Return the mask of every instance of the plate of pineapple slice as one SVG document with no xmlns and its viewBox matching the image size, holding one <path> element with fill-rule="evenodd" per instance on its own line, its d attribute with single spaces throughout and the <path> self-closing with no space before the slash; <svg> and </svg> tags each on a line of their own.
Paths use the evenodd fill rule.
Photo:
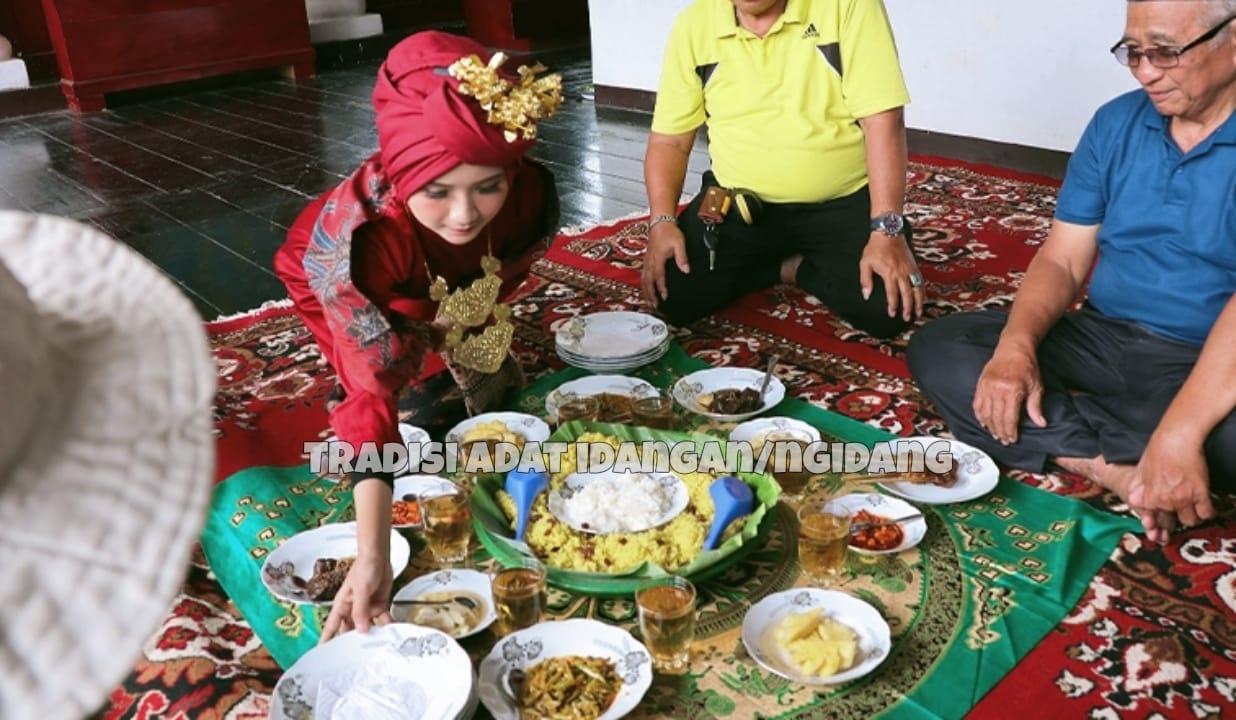
<svg viewBox="0 0 1236 720">
<path fill-rule="evenodd" d="M 808 588 L 795 588 L 768 596 L 751 608 L 743 619 L 742 640 L 750 656 L 764 668 L 790 680 L 807 685 L 836 685 L 860 678 L 875 670 L 888 655 L 891 647 L 891 633 L 888 624 L 872 605 L 842 592 Z"/>
</svg>

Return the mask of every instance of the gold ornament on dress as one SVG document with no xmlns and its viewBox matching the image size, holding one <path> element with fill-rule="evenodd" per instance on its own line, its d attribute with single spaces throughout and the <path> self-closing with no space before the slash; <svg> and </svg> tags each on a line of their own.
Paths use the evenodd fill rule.
<svg viewBox="0 0 1236 720">
<path fill-rule="evenodd" d="M 462 94 L 476 98 L 488 115 L 487 122 L 504 127 L 504 136 L 508 142 L 513 142 L 520 136 L 528 140 L 536 139 L 536 122 L 551 117 L 559 108 L 562 102 L 562 82 L 560 74 L 552 74 L 537 78 L 535 74 L 545 72 L 546 68 L 539 63 L 533 67 L 520 66 L 517 71 L 520 77 L 518 84 L 514 84 L 499 75 L 497 70 L 507 59 L 506 54 L 496 52 L 486 66 L 476 54 L 464 57 L 452 64 L 448 70 L 449 74 L 460 81 L 459 90 Z"/>
<path fill-rule="evenodd" d="M 467 287 L 449 292 L 446 280 L 440 275 L 433 279 L 429 289 L 430 298 L 439 303 L 436 319 L 448 321 L 450 328 L 446 336 L 446 354 L 453 363 L 478 372 L 492 374 L 499 370 L 508 354 L 514 331 L 510 318 L 510 306 L 497 303 L 502 281 L 497 273 L 502 263 L 490 252 L 480 260 L 484 275 Z M 487 323 L 491 316 L 496 321 L 479 333 L 465 335 L 465 329 L 478 327 Z M 433 276 L 426 264 L 426 271 Z"/>
</svg>

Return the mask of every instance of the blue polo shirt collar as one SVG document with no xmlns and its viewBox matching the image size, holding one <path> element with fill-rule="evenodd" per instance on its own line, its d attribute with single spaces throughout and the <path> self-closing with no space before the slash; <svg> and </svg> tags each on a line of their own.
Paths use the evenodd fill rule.
<svg viewBox="0 0 1236 720">
<path fill-rule="evenodd" d="M 1197 146 L 1191 154 L 1203 152 L 1214 144 L 1223 144 L 1236 145 L 1236 111 L 1234 111 L 1209 137 Z M 1167 118 L 1156 110 L 1147 97 L 1146 102 L 1148 109 L 1144 116 L 1143 121 L 1147 127 L 1157 130 L 1170 142 L 1175 145 L 1170 136 L 1170 127 Z"/>
</svg>

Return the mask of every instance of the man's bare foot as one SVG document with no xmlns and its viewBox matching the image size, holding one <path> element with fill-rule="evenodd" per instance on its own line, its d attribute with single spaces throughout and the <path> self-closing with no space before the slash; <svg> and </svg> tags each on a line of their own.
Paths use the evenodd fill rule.
<svg viewBox="0 0 1236 720">
<path fill-rule="evenodd" d="M 1104 488 L 1116 494 L 1122 502 L 1127 503 L 1132 483 L 1136 476 L 1136 466 L 1132 465 L 1107 463 L 1101 455 L 1095 458 L 1055 458 L 1055 462 L 1067 471 L 1082 475 Z"/>
<path fill-rule="evenodd" d="M 803 255 L 794 255 L 782 261 L 780 271 L 780 279 L 783 284 L 795 285 L 798 270 L 803 260 Z"/>
<path fill-rule="evenodd" d="M 1177 525 L 1177 518 L 1173 512 L 1153 511 L 1129 505 L 1129 498 L 1133 484 L 1137 477 L 1136 466 L 1132 465 L 1107 463 L 1103 456 L 1090 459 L 1080 458 L 1054 458 L 1055 463 L 1066 470 L 1086 477 L 1102 487 L 1114 493 L 1129 507 L 1129 511 L 1140 519 L 1148 531 L 1147 536 L 1154 542 L 1164 545 Z"/>
</svg>

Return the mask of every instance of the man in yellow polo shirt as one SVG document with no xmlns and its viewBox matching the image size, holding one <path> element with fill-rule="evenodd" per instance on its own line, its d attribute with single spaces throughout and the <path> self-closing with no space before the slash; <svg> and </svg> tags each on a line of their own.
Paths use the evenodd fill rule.
<svg viewBox="0 0 1236 720">
<path fill-rule="evenodd" d="M 888 18 L 881 0 L 697 0 L 679 15 L 668 40 L 644 169 L 652 217 L 642 279 L 644 296 L 673 324 L 687 324 L 724 307 L 746 293 L 782 282 L 796 284 L 825 303 L 853 326 L 879 338 L 900 334 L 922 310 L 923 284 L 909 246 L 909 231 L 903 216 L 907 156 L 903 109 L 908 99 Z M 712 164 L 700 193 L 680 216 L 676 212 L 695 135 L 706 123 Z M 710 223 L 697 216 L 709 185 L 738 191 L 726 215 Z"/>
</svg>

